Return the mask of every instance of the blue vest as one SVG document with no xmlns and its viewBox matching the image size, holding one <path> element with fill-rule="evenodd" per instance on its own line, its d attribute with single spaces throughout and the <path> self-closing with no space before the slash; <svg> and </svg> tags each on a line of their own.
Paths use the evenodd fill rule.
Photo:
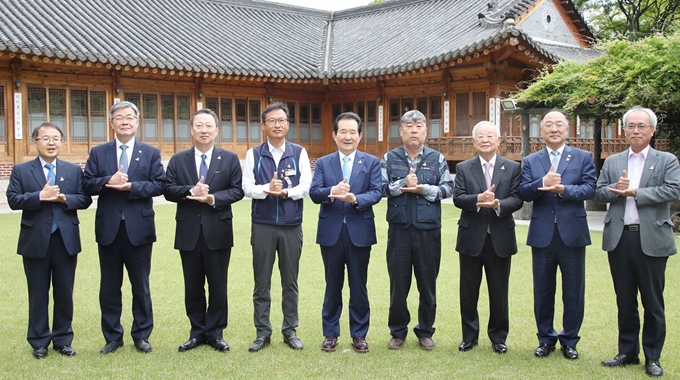
<svg viewBox="0 0 680 380">
<path fill-rule="evenodd" d="M 300 155 L 303 148 L 299 145 L 285 141 L 285 150 L 279 162 L 278 168 L 275 165 L 275 161 L 269 150 L 268 144 L 266 141 L 253 149 L 255 185 L 261 185 L 270 183 L 275 172 L 283 184 L 283 189 L 294 187 L 300 183 L 300 172 L 299 167 Z M 303 199 L 297 200 L 268 196 L 264 199 L 252 199 L 252 222 L 265 224 L 288 225 L 298 225 L 302 224 L 303 204 Z"/>
<path fill-rule="evenodd" d="M 401 229 L 406 228 L 412 225 L 419 229 L 441 229 L 441 206 L 440 201 L 431 202 L 419 194 L 411 193 L 402 193 L 400 196 L 388 196 L 388 208 L 386 218 L 391 225 Z M 418 183 L 438 186 L 440 181 L 439 168 L 439 161 L 440 153 L 424 146 L 422 160 L 415 169 L 415 173 L 418 177 Z M 405 178 L 409 174 L 410 166 L 403 146 L 394 149 L 386 154 L 386 168 L 389 182 L 394 182 Z"/>
</svg>

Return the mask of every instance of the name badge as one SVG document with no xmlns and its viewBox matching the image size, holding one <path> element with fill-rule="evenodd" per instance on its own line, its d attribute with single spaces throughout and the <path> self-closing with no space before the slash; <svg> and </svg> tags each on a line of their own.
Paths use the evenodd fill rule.
<svg viewBox="0 0 680 380">
<path fill-rule="evenodd" d="M 292 169 L 286 169 L 284 172 L 284 176 L 287 177 L 295 176 L 296 174 L 296 170 L 291 168 Z"/>
</svg>

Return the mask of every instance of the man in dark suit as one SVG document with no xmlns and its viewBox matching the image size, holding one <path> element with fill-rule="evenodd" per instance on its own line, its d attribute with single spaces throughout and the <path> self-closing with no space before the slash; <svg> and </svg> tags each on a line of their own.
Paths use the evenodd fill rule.
<svg viewBox="0 0 680 380">
<path fill-rule="evenodd" d="M 73 293 L 77 256 L 81 249 L 77 210 L 87 208 L 93 200 L 84 193 L 82 168 L 57 158 L 62 145 L 63 133 L 59 127 L 50 123 L 43 123 L 33 131 L 32 138 L 39 155 L 35 160 L 15 165 L 12 170 L 6 194 L 10 208 L 14 210 L 22 210 L 21 228 L 18 242 L 17 253 L 23 256 L 23 264 L 27 281 L 29 300 L 29 315 L 27 339 L 33 350 L 32 355 L 37 359 L 45 358 L 48 353 L 47 348 L 52 341 L 54 350 L 65 356 L 73 356 L 77 353 L 71 346 L 73 338 L 72 322 L 73 316 Z M 48 307 L 49 303 L 50 282 L 52 283 L 54 306 L 52 331 L 50 331 Z"/>
<path fill-rule="evenodd" d="M 602 250 L 607 250 L 618 310 L 618 353 L 613 359 L 602 361 L 603 366 L 613 367 L 639 363 L 640 341 L 640 320 L 637 301 L 639 291 L 644 309 L 644 323 L 642 331 L 642 343 L 646 364 L 646 374 L 655 377 L 664 375 L 659 360 L 665 339 L 666 327 L 664 304 L 665 271 L 668 257 L 677 252 L 670 211 L 670 203 L 680 199 L 680 168 L 677 157 L 670 153 L 658 151 L 648 146 L 657 126 L 657 115 L 648 108 L 634 107 L 623 115 L 623 126 L 630 148 L 606 159 L 598 180 L 595 198 L 598 202 L 610 204 L 604 223 Z"/>
<path fill-rule="evenodd" d="M 539 345 L 534 354 L 540 358 L 547 357 L 555 348 L 555 344 L 559 339 L 564 357 L 570 360 L 578 359 L 577 345 L 584 312 L 585 270 L 585 247 L 591 244 L 584 202 L 594 196 L 596 180 L 595 169 L 591 153 L 565 145 L 570 128 L 566 114 L 560 110 L 549 110 L 541 119 L 540 130 L 547 147 L 524 158 L 520 188 L 520 195 L 524 201 L 533 202 L 532 216 L 526 244 L 532 247 L 534 294 L 534 309 L 538 332 Z M 556 273 L 558 266 L 561 271 L 564 309 L 563 316 L 563 330 L 558 334 L 553 326 L 556 283 Z"/>
<path fill-rule="evenodd" d="M 220 352 L 228 352 L 229 346 L 223 338 L 223 330 L 227 327 L 228 315 L 227 292 L 227 275 L 233 239 L 232 216 L 231 204 L 241 200 L 244 195 L 241 186 L 241 168 L 239 158 L 233 153 L 215 146 L 219 122 L 215 113 L 208 109 L 201 109 L 191 117 L 191 133 L 194 143 L 194 148 L 176 154 L 171 158 L 167 169 L 164 194 L 166 199 L 177 203 L 175 242 L 174 247 L 180 251 L 185 285 L 185 305 L 191 328 L 189 340 L 178 347 L 180 352 L 193 349 L 205 343 Z M 209 298 L 207 303 L 204 288 L 207 279 Z"/>
<path fill-rule="evenodd" d="M 424 146 L 427 136 L 427 127 L 425 115 L 417 110 L 409 110 L 402 116 L 399 130 L 403 145 L 386 153 L 381 163 L 381 175 L 383 194 L 387 196 L 388 208 L 386 216 L 389 226 L 386 258 L 390 280 L 390 306 L 388 322 L 392 338 L 388 343 L 388 349 L 397 350 L 403 347 L 411 318 L 407 303 L 412 277 L 415 276 L 419 293 L 418 323 L 413 330 L 418 339 L 420 348 L 429 352 L 436 347 L 432 337 L 435 331 L 434 324 L 436 317 L 436 282 L 439 271 L 441 258 L 441 200 L 450 197 L 453 192 L 453 184 L 447 162 L 441 153 Z"/>
<path fill-rule="evenodd" d="M 322 351 L 331 352 L 336 350 L 340 333 L 339 321 L 342 310 L 342 291 L 344 283 L 344 270 L 346 265 L 350 290 L 349 313 L 350 333 L 353 349 L 360 353 L 368 352 L 369 348 L 365 338 L 369 329 L 370 311 L 367 289 L 367 275 L 371 246 L 377 243 L 373 211 L 372 206 L 382 199 L 380 167 L 379 160 L 375 157 L 357 150 L 362 136 L 362 121 L 356 113 L 348 112 L 338 115 L 333 125 L 333 135 L 338 151 L 317 160 L 310 190 L 310 197 L 314 203 L 321 204 L 317 230 L 317 242 L 320 246 L 325 270 L 326 288 L 322 312 L 323 331 L 325 339 L 321 347 Z"/>
<path fill-rule="evenodd" d="M 123 265 L 126 269 L 132 287 L 132 305 L 133 323 L 131 333 L 136 349 L 140 352 L 146 353 L 152 350 L 148 340 L 153 328 L 153 315 L 149 284 L 152 244 L 156 239 L 152 197 L 162 194 L 164 173 L 159 149 L 135 140 L 139 122 L 139 111 L 133 103 L 124 101 L 114 104 L 109 111 L 110 122 L 116 137 L 114 141 L 97 146 L 92 149 L 85 168 L 85 190 L 88 195 L 98 195 L 95 229 L 96 240 L 98 244 L 101 276 L 100 289 L 100 304 L 102 315 L 102 329 L 106 344 L 100 352 L 104 354 L 113 353 L 123 345 L 123 328 L 120 321 L 122 308 L 121 289 L 123 278 Z"/>
<path fill-rule="evenodd" d="M 523 203 L 519 195 L 519 185 L 521 177 L 521 166 L 516 162 L 496 155 L 501 138 L 500 129 L 491 122 L 481 121 L 474 126 L 472 132 L 473 145 L 479 156 L 457 164 L 453 196 L 455 205 L 462 210 L 458 224 L 457 244 L 455 249 L 459 252 L 460 272 L 460 303 L 463 340 L 459 346 L 459 351 L 468 351 L 477 344 L 479 333 L 479 317 L 477 307 L 483 267 L 485 272 L 489 296 L 489 311 L 488 334 L 494 352 L 504 355 L 507 351 L 506 340 L 509 330 L 508 292 L 511 258 L 517 251 L 513 213 L 522 207 Z"/>
</svg>

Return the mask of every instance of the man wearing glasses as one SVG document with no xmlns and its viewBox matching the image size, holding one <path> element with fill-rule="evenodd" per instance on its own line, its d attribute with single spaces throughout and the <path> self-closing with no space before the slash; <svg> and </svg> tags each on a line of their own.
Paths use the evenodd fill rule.
<svg viewBox="0 0 680 380">
<path fill-rule="evenodd" d="M 122 308 L 121 289 L 123 278 L 123 266 L 127 271 L 132 291 L 132 309 L 133 321 L 131 335 L 138 352 L 147 353 L 153 349 L 148 340 L 153 328 L 153 316 L 149 285 L 152 245 L 156 238 L 152 197 L 163 194 L 164 173 L 159 149 L 135 140 L 139 122 L 139 110 L 132 102 L 123 101 L 113 105 L 109 113 L 110 123 L 115 134 L 115 140 L 92 148 L 85 169 L 85 192 L 90 195 L 98 195 L 97 210 L 95 222 L 95 233 L 98 246 L 101 276 L 100 289 L 101 325 L 106 344 L 101 350 L 102 355 L 112 353 L 123 346 L 123 327 L 120 321 Z"/>
<path fill-rule="evenodd" d="M 82 169 L 77 165 L 57 159 L 62 145 L 63 131 L 53 123 L 43 123 L 33 131 L 32 137 L 39 155 L 36 159 L 13 167 L 6 194 L 10 208 L 14 210 L 22 210 L 21 224 L 17 253 L 23 256 L 23 263 L 28 287 L 29 303 L 29 315 L 27 339 L 33 350 L 32 355 L 39 360 L 48 356 L 48 347 L 51 342 L 55 351 L 65 356 L 73 356 L 77 353 L 71 346 L 74 334 L 72 329 L 73 309 L 73 292 L 78 254 L 81 248 L 77 210 L 87 208 L 93 200 L 84 193 Z M 51 282 L 54 306 L 52 330 L 50 331 L 48 306 Z"/>
<path fill-rule="evenodd" d="M 555 350 L 556 342 L 560 342 L 563 356 L 569 360 L 576 360 L 579 356 L 576 346 L 580 339 L 579 333 L 584 315 L 585 277 L 585 247 L 591 243 L 584 202 L 594 196 L 596 177 L 592 153 L 565 145 L 570 130 L 567 117 L 563 111 L 554 109 L 544 113 L 539 129 L 547 147 L 524 158 L 519 193 L 524 201 L 534 203 L 526 244 L 532 247 L 532 263 L 534 298 L 534 309 L 539 345 L 533 354 L 539 358 L 545 358 Z M 558 266 L 561 272 L 563 308 L 562 331 L 558 333 L 554 327 L 556 280 Z"/>
<path fill-rule="evenodd" d="M 459 346 L 459 351 L 468 351 L 478 343 L 479 329 L 478 301 L 483 268 L 485 272 L 489 298 L 489 319 L 487 333 L 494 351 L 499 354 L 507 353 L 506 339 L 509 332 L 508 288 L 512 257 L 517 251 L 513 213 L 522 207 L 523 203 L 519 195 L 519 185 L 521 177 L 521 168 L 518 163 L 499 156 L 497 152 L 501 140 L 500 129 L 494 123 L 483 121 L 476 124 L 472 129 L 473 144 L 478 156 L 457 164 L 454 185 L 454 204 L 461 209 L 461 215 L 459 220 L 456 249 L 459 253 L 460 271 L 460 308 L 463 340 Z"/>
<path fill-rule="evenodd" d="M 644 322 L 642 330 L 642 343 L 647 376 L 658 377 L 664 375 L 659 360 L 665 339 L 666 331 L 664 304 L 665 271 L 668 257 L 677 252 L 670 212 L 670 203 L 680 199 L 680 168 L 677 157 L 670 153 L 657 151 L 649 146 L 657 125 L 657 115 L 648 108 L 634 107 L 623 115 L 623 123 L 630 148 L 606 159 L 598 180 L 595 198 L 598 202 L 610 204 L 604 223 L 602 249 L 608 252 L 608 257 L 618 309 L 618 354 L 612 359 L 603 361 L 602 366 L 613 367 L 639 364 L 640 340 L 640 318 L 638 310 L 638 291 L 644 308 Z"/>
<path fill-rule="evenodd" d="M 267 136 L 267 141 L 247 151 L 242 184 L 245 195 L 252 199 L 252 213 L 251 240 L 255 284 L 253 293 L 254 319 L 257 335 L 249 350 L 256 353 L 271 343 L 272 328 L 269 317 L 271 302 L 270 291 L 273 266 L 277 251 L 281 278 L 283 321 L 281 329 L 284 341 L 291 349 L 299 350 L 304 347 L 296 332 L 298 321 L 298 272 L 303 240 L 302 233 L 303 198 L 308 195 L 312 178 L 309 159 L 305 148 L 286 140 L 289 127 L 289 109 L 284 103 L 276 102 L 266 107 L 262 114 L 262 128 Z"/>
</svg>

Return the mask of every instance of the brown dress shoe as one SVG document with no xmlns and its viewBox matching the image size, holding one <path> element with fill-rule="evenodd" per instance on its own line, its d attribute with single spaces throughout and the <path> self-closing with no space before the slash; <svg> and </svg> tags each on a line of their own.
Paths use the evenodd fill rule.
<svg viewBox="0 0 680 380">
<path fill-rule="evenodd" d="M 419 338 L 419 344 L 421 349 L 428 351 L 430 351 L 434 349 L 436 345 L 432 339 L 428 337 L 422 337 L 424 338 Z"/>
<path fill-rule="evenodd" d="M 332 352 L 336 351 L 338 343 L 338 341 L 337 337 L 325 337 L 325 338 L 321 346 L 321 350 L 327 352 Z"/>
<path fill-rule="evenodd" d="M 369 352 L 369 348 L 367 343 L 365 339 L 360 337 L 354 337 L 353 340 L 352 345 L 354 349 L 355 352 L 360 353 L 365 353 Z"/>
<path fill-rule="evenodd" d="M 395 350 L 401 349 L 403 347 L 404 343 L 404 339 L 393 337 L 388 343 L 388 349 Z"/>
</svg>

